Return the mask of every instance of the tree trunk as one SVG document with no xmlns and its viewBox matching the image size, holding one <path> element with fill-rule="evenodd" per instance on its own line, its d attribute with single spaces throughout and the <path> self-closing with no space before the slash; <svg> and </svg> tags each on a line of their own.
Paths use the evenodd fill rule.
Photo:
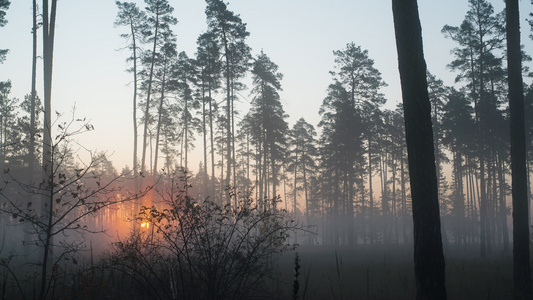
<svg viewBox="0 0 533 300">
<path fill-rule="evenodd" d="M 372 150 L 370 132 L 369 130 L 368 135 L 368 164 L 369 196 L 369 238 L 370 244 L 374 244 L 374 234 L 375 230 L 374 225 L 374 206 L 372 178 Z"/>
<path fill-rule="evenodd" d="M 509 250 L 509 238 L 507 222 L 507 213 L 506 196 L 507 192 L 506 191 L 506 185 L 504 173 L 505 168 L 504 167 L 504 163 L 500 155 L 498 155 L 498 170 L 499 192 L 499 201 L 500 199 L 499 208 L 499 213 L 502 231 L 503 247 L 503 252 L 508 254 Z"/>
<path fill-rule="evenodd" d="M 513 221 L 513 241 L 514 293 L 515 299 L 532 299 L 529 239 L 527 184 L 526 157 L 525 130 L 524 105 L 521 59 L 518 0 L 506 0 L 506 27 L 507 37 L 509 100 L 510 112 L 511 159 L 512 175 Z"/>
<path fill-rule="evenodd" d="M 184 158 L 185 156 L 184 163 L 184 168 L 185 172 L 188 172 L 188 147 L 189 142 L 188 138 L 189 124 L 189 104 L 188 102 L 189 100 L 186 95 L 184 98 L 185 102 L 184 112 L 185 118 L 184 123 L 185 121 L 184 136 Z M 187 84 L 185 79 L 185 81 L 184 80 L 186 86 Z M 187 176 L 184 177 L 187 178 Z"/>
<path fill-rule="evenodd" d="M 216 190 L 215 186 L 216 182 L 215 169 L 215 153 L 214 142 L 213 119 L 213 109 L 212 100 L 213 102 L 211 91 L 212 87 L 211 86 L 211 80 L 210 78 L 208 90 L 209 104 L 209 119 L 210 135 L 210 139 L 211 161 L 211 198 L 216 199 L 215 195 L 216 193 L 215 189 Z"/>
<path fill-rule="evenodd" d="M 138 171 L 137 158 L 138 154 L 137 153 L 138 148 L 137 145 L 138 141 L 137 114 L 137 87 L 138 89 L 137 82 L 137 56 L 136 37 L 133 22 L 130 22 L 130 26 L 131 30 L 133 46 L 133 64 L 134 82 L 133 105 L 133 130 L 134 134 L 133 139 L 133 168 L 134 176 L 137 176 Z M 136 191 L 138 188 L 136 185 Z M 136 181 L 137 183 L 137 178 Z"/>
<path fill-rule="evenodd" d="M 37 59 L 37 9 L 37 5 L 36 0 L 33 0 L 33 28 L 32 32 L 33 40 L 32 70 L 32 76 L 30 108 L 30 142 L 29 146 L 30 164 L 30 174 L 34 174 L 35 169 L 36 165 L 35 146 L 35 136 L 36 132 L 35 123 L 36 99 L 36 81 Z"/>
<path fill-rule="evenodd" d="M 445 274 L 445 264 L 443 252 L 440 222 L 437 179 L 429 98 L 427 89 L 426 68 L 423 52 L 421 29 L 416 0 L 392 0 L 398 58 L 404 108 L 406 139 L 408 151 L 409 168 L 412 198 L 414 235 L 414 255 L 415 275 L 417 290 L 416 299 L 446 299 Z"/>
<path fill-rule="evenodd" d="M 294 173 L 294 187 L 293 191 L 294 195 L 293 206 L 293 214 L 296 214 L 297 204 L 297 176 L 298 162 L 299 164 L 298 157 L 298 152 L 297 150 L 295 154 Z M 297 142 L 298 144 L 298 141 Z"/>
<path fill-rule="evenodd" d="M 162 124 L 161 123 L 162 121 L 163 107 L 165 95 L 166 72 L 166 61 L 165 63 L 161 86 L 161 90 L 160 101 L 158 111 L 158 119 L 156 133 L 155 150 L 154 157 L 154 161 L 152 171 L 152 175 L 154 175 L 155 176 L 158 171 L 158 162 L 160 133 Z"/>
<path fill-rule="evenodd" d="M 202 188 L 204 197 L 208 195 L 208 184 L 209 178 L 207 168 L 207 136 L 206 117 L 207 119 L 206 112 L 206 100 L 205 83 L 203 75 L 202 77 L 202 127 L 203 149 L 203 153 L 204 175 L 204 180 L 205 180 Z M 202 70 L 203 74 L 204 70 Z"/>
<path fill-rule="evenodd" d="M 402 149 L 401 168 L 401 184 L 402 206 L 402 230 L 403 244 L 407 244 L 407 212 L 407 203 L 405 176 L 406 178 L 405 173 L 404 160 L 403 151 Z"/>
<path fill-rule="evenodd" d="M 486 103 L 484 95 L 485 94 L 484 81 L 484 66 L 483 62 L 484 48 L 480 46 L 479 73 L 479 97 L 478 104 L 476 105 L 478 112 L 478 125 L 479 147 L 480 175 L 479 173 L 480 183 L 479 211 L 480 219 L 480 255 L 482 258 L 486 258 L 487 248 L 487 234 L 488 222 L 487 218 L 488 214 L 488 203 L 485 176 L 485 156 L 484 133 L 485 109 Z M 479 32 L 482 32 L 481 25 L 480 23 Z M 483 40 L 481 35 L 481 44 L 483 44 Z"/>
<path fill-rule="evenodd" d="M 238 197 L 239 193 L 236 192 L 237 186 L 236 165 L 237 165 L 236 161 L 235 146 L 235 116 L 234 102 L 233 100 L 235 95 L 234 94 L 234 85 L 232 81 L 231 92 L 231 127 L 231 132 L 232 140 L 231 138 L 232 160 L 232 172 L 233 182 L 232 186 L 235 191 L 234 196 L 233 194 L 234 200 L 234 207 L 236 208 L 238 205 Z"/>
<path fill-rule="evenodd" d="M 155 58 L 157 46 L 157 42 L 159 26 L 159 11 L 155 11 L 156 15 L 154 35 L 154 42 L 152 52 L 151 62 L 149 76 L 147 91 L 146 103 L 145 114 L 144 131 L 143 136 L 143 147 L 141 165 L 141 172 L 146 172 L 146 156 L 147 142 L 148 132 L 149 118 L 150 100 L 155 61 Z"/>
<path fill-rule="evenodd" d="M 36 127 L 35 123 L 36 99 L 36 80 L 37 58 L 37 1 L 33 0 L 33 28 L 32 32 L 33 42 L 32 67 L 31 89 L 30 110 L 30 126 L 29 133 L 30 137 L 28 153 L 29 157 L 29 171 L 28 176 L 29 182 L 35 182 L 37 173 L 37 159 L 35 151 L 35 143 Z M 24 254 L 27 258 L 30 253 L 29 245 L 31 244 L 32 236 L 31 232 L 32 230 L 30 222 L 25 222 L 24 233 Z M 35 199 L 34 195 L 27 200 L 33 202 Z"/>
<path fill-rule="evenodd" d="M 48 7 L 48 0 L 43 0 L 43 63 L 44 99 L 44 115 L 43 150 L 43 169 L 47 173 L 51 173 L 51 169 L 50 165 L 51 159 L 51 99 L 52 79 L 53 59 L 54 34 L 55 30 L 56 7 L 57 0 L 52 0 L 52 3 L 50 13 L 50 18 L 49 20 Z M 45 174 L 46 180 L 48 180 L 48 176 Z"/>
<path fill-rule="evenodd" d="M 226 35 L 226 30 L 224 26 L 222 26 L 223 40 L 225 55 L 226 81 L 226 118 L 227 116 L 226 125 L 226 146 L 227 150 L 226 155 L 226 162 L 227 170 L 226 168 L 225 188 L 229 188 L 231 180 L 231 175 L 232 153 L 231 149 L 232 141 L 231 143 L 232 135 L 231 127 L 232 114 L 231 110 L 232 106 L 231 91 L 231 72 L 229 53 L 228 41 Z M 226 202 L 231 205 L 230 193 L 229 189 L 227 194 L 226 192 Z"/>
<path fill-rule="evenodd" d="M 51 209 L 52 205 L 50 205 L 48 210 L 45 205 L 48 200 L 47 191 L 52 195 L 53 187 L 52 181 L 53 177 L 52 152 L 51 125 L 51 97 L 52 81 L 53 59 L 53 53 L 57 0 L 52 0 L 49 14 L 49 9 L 48 0 L 43 0 L 42 14 L 43 22 L 43 71 L 44 93 L 44 108 L 43 141 L 43 150 L 42 154 L 43 158 L 42 164 L 44 187 L 47 190 L 42 192 L 43 200 L 41 210 L 41 214 L 43 218 L 50 219 L 52 213 Z M 48 231 L 52 228 L 48 228 L 40 231 L 41 238 L 47 241 L 47 245 L 39 251 L 42 258 L 42 262 L 41 284 L 40 288 L 39 299 L 44 299 L 46 286 L 46 276 L 49 259 L 48 255 L 52 247 L 49 242 L 50 237 Z"/>
</svg>

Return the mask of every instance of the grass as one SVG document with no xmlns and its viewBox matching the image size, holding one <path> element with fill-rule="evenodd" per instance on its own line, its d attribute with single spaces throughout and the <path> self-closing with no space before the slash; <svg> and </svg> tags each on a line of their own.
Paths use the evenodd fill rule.
<svg viewBox="0 0 533 300">
<path fill-rule="evenodd" d="M 412 247 L 392 245 L 387 248 L 382 245 L 372 247 L 366 245 L 353 248 L 326 246 L 302 246 L 298 248 L 300 271 L 300 288 L 299 299 L 349 299 L 388 300 L 415 299 L 415 290 L 414 269 L 412 259 Z M 446 252 L 446 279 L 448 299 L 466 300 L 475 299 L 512 299 L 512 260 L 510 256 L 504 256 L 495 254 L 485 259 L 478 258 L 476 247 L 461 252 L 450 250 Z M 294 278 L 294 253 L 289 253 L 280 258 L 278 265 L 280 275 L 276 283 L 276 293 L 280 299 L 287 299 L 291 294 Z"/>
</svg>

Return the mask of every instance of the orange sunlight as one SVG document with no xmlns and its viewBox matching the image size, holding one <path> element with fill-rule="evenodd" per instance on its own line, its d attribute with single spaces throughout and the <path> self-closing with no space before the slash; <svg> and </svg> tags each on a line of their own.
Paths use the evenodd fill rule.
<svg viewBox="0 0 533 300">
<path fill-rule="evenodd" d="M 141 228 L 148 229 L 150 227 L 150 223 L 148 222 L 142 222 L 141 224 Z"/>
</svg>

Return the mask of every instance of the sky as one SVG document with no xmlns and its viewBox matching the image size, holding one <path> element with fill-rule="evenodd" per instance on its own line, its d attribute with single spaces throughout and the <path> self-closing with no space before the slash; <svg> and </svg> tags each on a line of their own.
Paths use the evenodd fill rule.
<svg viewBox="0 0 533 300">
<path fill-rule="evenodd" d="M 318 112 L 332 78 L 329 72 L 334 69 L 333 50 L 342 50 L 350 41 L 367 50 L 388 86 L 382 90 L 388 100 L 386 107 L 393 108 L 402 100 L 398 73 L 391 0 L 361 1 L 357 0 L 229 0 L 228 9 L 240 15 L 250 34 L 248 42 L 255 57 L 262 49 L 278 67 L 283 75 L 281 97 L 290 127 L 301 117 L 316 126 L 320 119 Z M 107 151 L 118 170 L 132 163 L 133 130 L 132 109 L 132 75 L 125 71 L 129 66 L 125 60 L 129 55 L 125 40 L 120 37 L 128 29 L 114 27 L 117 10 L 114 0 L 58 1 L 55 41 L 52 98 L 52 110 L 64 114 L 63 120 L 69 120 L 75 105 L 75 117 L 89 119 L 96 130 L 79 136 L 79 142 L 87 148 L 96 151 Z M 6 16 L 8 24 L 0 30 L 0 49 L 10 49 L 7 59 L 0 67 L 0 81 L 11 80 L 13 86 L 11 96 L 21 99 L 31 90 L 32 24 L 32 0 L 12 0 Z M 428 70 L 449 85 L 454 85 L 455 75 L 445 66 L 454 59 L 449 52 L 457 44 L 441 35 L 443 25 L 459 26 L 468 10 L 468 1 L 450 0 L 446 1 L 420 0 L 419 7 L 424 43 L 424 49 Z M 205 2 L 201 0 L 169 0 L 178 23 L 173 29 L 177 36 L 177 48 L 194 58 L 197 37 L 207 29 L 205 18 Z M 533 9 L 529 0 L 520 2 L 522 42 L 526 52 L 533 56 L 533 41 L 529 38 L 530 28 L 525 19 Z M 245 115 L 251 98 L 248 91 L 240 93 L 239 110 Z M 42 61 L 38 63 L 38 94 L 42 96 Z M 492 1 L 496 12 L 503 10 L 505 1 Z M 132 1 L 144 8 L 144 1 Z M 39 52 L 43 40 L 39 31 Z M 193 158 L 188 165 L 198 165 Z M 201 149 L 201 141 L 197 140 L 197 149 Z"/>
</svg>

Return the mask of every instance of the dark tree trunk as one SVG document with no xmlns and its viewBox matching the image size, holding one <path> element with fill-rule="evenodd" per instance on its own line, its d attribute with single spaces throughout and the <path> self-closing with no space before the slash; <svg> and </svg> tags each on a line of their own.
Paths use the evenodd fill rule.
<svg viewBox="0 0 533 300">
<path fill-rule="evenodd" d="M 163 107 L 164 103 L 165 96 L 166 74 L 166 61 L 163 71 L 161 86 L 161 90 L 160 101 L 158 111 L 158 119 L 157 124 L 156 135 L 155 152 L 153 165 L 152 169 L 152 173 L 154 176 L 157 175 L 158 169 L 158 161 L 159 151 L 160 137 L 162 122 Z M 187 157 L 187 152 L 185 152 L 185 157 Z M 186 150 L 188 145 L 185 145 Z M 187 131 L 185 134 L 187 135 Z M 187 164 L 187 162 L 184 163 Z"/>
<path fill-rule="evenodd" d="M 429 97 L 427 89 L 426 68 L 423 52 L 421 29 L 416 0 L 392 0 L 393 13 L 404 109 L 406 136 L 412 197 L 414 237 L 414 260 L 417 291 L 416 299 L 446 299 L 445 274 L 445 264 L 442 245 L 436 172 Z"/>
<path fill-rule="evenodd" d="M 216 199 L 215 194 L 216 196 L 216 191 L 215 185 L 216 187 L 215 165 L 215 153 L 214 140 L 213 121 L 214 117 L 213 116 L 213 105 L 212 101 L 213 101 L 211 92 L 212 90 L 211 82 L 211 78 L 210 77 L 209 84 L 208 92 L 209 102 L 209 120 L 210 140 L 211 162 L 211 198 Z"/>
<path fill-rule="evenodd" d="M 515 299 L 532 299 L 529 241 L 528 208 L 525 133 L 524 104 L 523 87 L 521 71 L 521 59 L 518 0 L 506 0 L 506 20 L 508 63 L 509 102 L 510 110 L 511 163 L 512 171 L 513 225 L 513 254 L 514 276 L 514 293 Z"/>
<path fill-rule="evenodd" d="M 48 13 L 49 9 L 47 0 L 43 0 L 43 65 L 44 97 L 44 121 L 43 144 L 43 170 L 50 172 L 51 170 L 50 166 L 51 156 L 51 98 L 52 80 L 54 35 L 55 29 L 56 8 L 57 0 L 52 0 L 52 3 L 50 13 L 50 18 Z"/>
<path fill-rule="evenodd" d="M 137 38 L 133 27 L 133 23 L 130 23 L 131 32 L 132 36 L 133 48 L 133 64 L 134 82 L 133 105 L 133 133 L 134 131 L 133 138 L 133 170 L 134 176 L 137 176 L 138 172 L 137 158 L 138 154 L 137 152 L 138 150 L 137 143 L 138 145 L 138 139 L 137 116 L 137 90 L 138 86 L 137 73 L 137 49 L 136 40 Z M 136 191 L 138 188 L 136 185 Z"/>
<path fill-rule="evenodd" d="M 231 181 L 232 154 L 231 148 L 232 132 L 231 119 L 232 115 L 231 108 L 232 110 L 231 87 L 231 71 L 229 53 L 228 41 L 226 37 L 226 30 L 224 26 L 222 28 L 224 49 L 225 53 L 226 83 L 226 118 L 227 116 L 226 125 L 226 146 L 227 150 L 226 155 L 226 177 L 224 181 L 224 188 L 228 189 L 228 192 L 226 194 L 226 202 L 231 205 L 231 198 L 230 194 L 231 192 L 229 189 Z"/>
<path fill-rule="evenodd" d="M 36 81 L 37 59 L 37 39 L 38 41 L 37 32 L 38 27 L 37 20 L 37 1 L 33 0 L 33 28 L 32 32 L 33 42 L 32 69 L 32 85 L 31 89 L 30 112 L 30 143 L 29 147 L 30 163 L 30 171 L 33 175 L 35 170 L 36 165 L 35 144 L 35 138 L 36 130 L 35 126 L 36 96 Z"/>
<path fill-rule="evenodd" d="M 146 172 L 146 152 L 147 148 L 148 128 L 150 119 L 149 114 L 151 98 L 150 99 L 152 88 L 152 83 L 154 71 L 156 51 L 157 47 L 159 28 L 159 7 L 156 12 L 156 16 L 154 33 L 152 54 L 150 64 L 150 68 L 148 82 L 147 93 L 146 98 L 145 119 L 144 124 L 142 157 L 141 162 L 141 172 Z M 151 169 L 150 167 L 147 169 Z"/>
<path fill-rule="evenodd" d="M 203 75 L 202 77 L 202 127 L 203 149 L 203 153 L 204 177 L 203 192 L 204 196 L 208 196 L 208 185 L 209 177 L 207 169 L 207 134 L 206 129 L 207 131 L 206 122 L 206 100 L 205 83 Z M 202 73 L 204 73 L 204 70 L 202 70 Z"/>
<path fill-rule="evenodd" d="M 374 200 L 373 196 L 372 175 L 372 153 L 371 134 L 369 130 L 368 135 L 368 163 L 369 197 L 369 243 L 372 244 L 374 243 L 374 233 L 375 231 L 373 219 L 374 215 Z"/>
<path fill-rule="evenodd" d="M 53 195 L 52 190 L 53 186 L 52 181 L 53 177 L 52 154 L 51 123 L 51 93 L 52 85 L 53 53 L 57 1 L 58 0 L 52 0 L 50 10 L 48 0 L 43 0 L 42 14 L 43 22 L 43 71 L 44 93 L 44 111 L 42 164 L 44 187 L 45 191 L 42 192 L 43 198 L 41 212 L 43 219 L 47 218 L 51 218 L 52 210 L 52 204 L 48 208 L 44 205 L 49 199 L 46 194 Z M 45 245 L 40 251 L 39 256 L 42 257 L 41 283 L 39 295 L 39 299 L 44 299 L 46 296 L 46 279 L 48 270 L 49 252 L 51 249 L 50 237 L 48 233 L 52 228 L 48 227 L 40 232 L 41 238 L 46 241 Z"/>
<path fill-rule="evenodd" d="M 28 181 L 33 182 L 37 181 L 37 158 L 35 150 L 36 144 L 35 145 L 36 127 L 35 122 L 36 113 L 35 115 L 36 107 L 36 81 L 37 59 L 37 7 L 37 1 L 33 0 L 33 27 L 32 31 L 33 43 L 32 66 L 32 80 L 30 106 L 30 124 L 29 133 L 30 137 L 28 153 L 29 164 Z M 30 253 L 29 245 L 32 239 L 31 230 L 31 226 L 29 222 L 26 222 L 24 232 L 24 254 L 27 258 Z M 32 196 L 26 201 L 31 202 L 35 201 L 35 196 Z"/>
</svg>

